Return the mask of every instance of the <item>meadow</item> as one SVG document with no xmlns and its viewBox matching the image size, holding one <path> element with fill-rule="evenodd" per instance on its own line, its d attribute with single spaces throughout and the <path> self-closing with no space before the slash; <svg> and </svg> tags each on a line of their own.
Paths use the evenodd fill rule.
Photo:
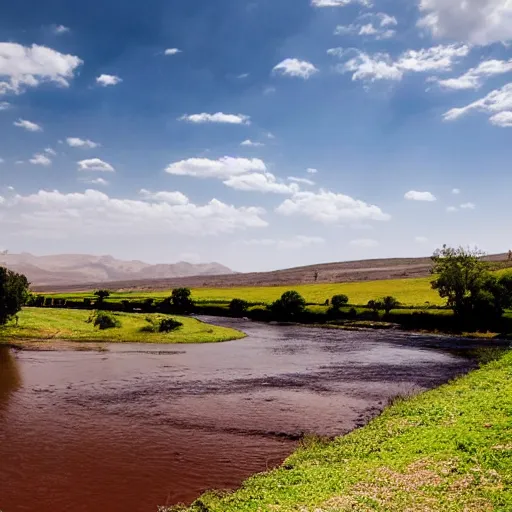
<svg viewBox="0 0 512 512">
<path fill-rule="evenodd" d="M 83 342 L 131 342 L 175 344 L 180 343 L 205 343 L 218 342 L 243 338 L 244 334 L 233 329 L 209 325 L 193 318 L 173 316 L 184 325 L 176 330 L 168 333 L 144 332 L 144 328 L 148 326 L 147 317 L 156 320 L 164 317 L 157 314 L 141 315 L 126 313 L 113 313 L 120 322 L 122 327 L 100 330 L 90 321 L 92 311 L 44 308 L 24 308 L 19 314 L 18 327 L 13 319 L 5 328 L 0 330 L 0 343 L 7 342 L 32 340 L 43 341 L 61 340 Z"/>
</svg>

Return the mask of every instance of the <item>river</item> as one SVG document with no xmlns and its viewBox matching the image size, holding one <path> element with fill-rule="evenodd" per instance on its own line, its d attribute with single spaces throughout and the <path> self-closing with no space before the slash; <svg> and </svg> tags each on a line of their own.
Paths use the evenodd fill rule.
<svg viewBox="0 0 512 512">
<path fill-rule="evenodd" d="M 238 328 L 249 334 L 246 339 L 219 344 L 171 345 L 109 344 L 103 352 L 65 351 L 13 351 L 0 346 L 0 511 L 5 512 L 35 511 L 40 512 L 155 512 L 158 505 L 189 502 L 207 489 L 232 489 L 252 474 L 280 464 L 294 449 L 300 434 L 340 435 L 368 421 L 394 397 L 434 387 L 473 367 L 472 361 L 450 352 L 429 348 L 435 338 L 390 331 L 355 332 L 271 325 L 216 318 L 212 322 Z"/>
</svg>

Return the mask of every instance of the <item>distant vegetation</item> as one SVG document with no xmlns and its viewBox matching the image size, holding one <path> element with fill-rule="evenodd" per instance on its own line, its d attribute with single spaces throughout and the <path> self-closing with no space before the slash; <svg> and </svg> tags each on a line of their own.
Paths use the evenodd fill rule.
<svg viewBox="0 0 512 512">
<path fill-rule="evenodd" d="M 20 311 L 22 307 L 27 301 L 29 293 L 29 284 L 25 276 L 0 267 L 0 326 L 5 324 Z"/>
</svg>

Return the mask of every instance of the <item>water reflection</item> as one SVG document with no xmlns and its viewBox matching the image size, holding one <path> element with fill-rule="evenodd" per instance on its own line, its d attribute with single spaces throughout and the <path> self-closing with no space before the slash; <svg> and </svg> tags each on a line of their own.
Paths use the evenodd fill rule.
<svg viewBox="0 0 512 512">
<path fill-rule="evenodd" d="M 12 351 L 6 347 L 0 347 L 0 413 L 2 413 L 7 407 L 11 394 L 20 388 L 22 384 L 22 380 L 18 363 Z"/>
</svg>

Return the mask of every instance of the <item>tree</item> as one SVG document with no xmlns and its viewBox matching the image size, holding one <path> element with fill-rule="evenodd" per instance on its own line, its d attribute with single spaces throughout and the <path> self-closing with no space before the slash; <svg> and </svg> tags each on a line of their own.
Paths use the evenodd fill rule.
<svg viewBox="0 0 512 512">
<path fill-rule="evenodd" d="M 242 299 L 239 299 L 235 298 L 230 302 L 229 309 L 232 315 L 237 316 L 243 316 L 246 312 L 249 306 L 248 302 Z"/>
<path fill-rule="evenodd" d="M 349 296 L 342 294 L 337 294 L 339 295 L 334 295 L 331 300 L 331 304 L 332 308 L 338 310 L 342 307 L 348 304 L 349 300 Z"/>
<path fill-rule="evenodd" d="M 5 325 L 9 319 L 15 316 L 26 302 L 29 296 L 29 284 L 27 279 L 23 274 L 19 274 L 0 266 L 0 325 Z"/>
<path fill-rule="evenodd" d="M 109 290 L 101 289 L 96 291 L 95 290 L 94 294 L 97 298 L 98 296 L 98 302 L 102 302 L 111 295 Z"/>
<path fill-rule="evenodd" d="M 172 291 L 171 302 L 174 308 L 183 311 L 187 311 L 191 309 L 194 304 L 191 298 L 191 292 L 189 288 L 177 288 Z"/>
<path fill-rule="evenodd" d="M 387 297 L 384 297 L 378 301 L 382 304 L 382 309 L 384 309 L 386 316 L 387 314 L 388 316 L 392 309 L 396 309 L 397 308 L 401 305 L 399 301 L 394 297 L 390 296 L 385 296 Z"/>
<path fill-rule="evenodd" d="M 297 292 L 292 290 L 286 292 L 277 300 L 271 304 L 270 308 L 278 317 L 291 318 L 299 316 L 304 310 L 306 306 L 306 300 Z"/>
<path fill-rule="evenodd" d="M 368 300 L 367 307 L 370 308 L 374 313 L 374 314 L 378 315 L 379 310 L 383 310 L 385 308 L 384 307 L 381 301 L 377 300 L 370 300 L 369 302 Z"/>
</svg>

